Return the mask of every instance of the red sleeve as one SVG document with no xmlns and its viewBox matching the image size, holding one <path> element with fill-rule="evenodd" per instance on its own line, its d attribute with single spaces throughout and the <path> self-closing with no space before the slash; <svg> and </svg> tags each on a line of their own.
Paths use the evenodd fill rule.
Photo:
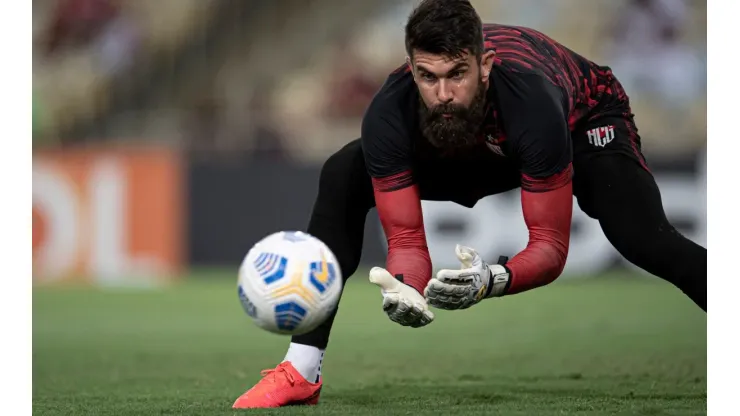
<svg viewBox="0 0 740 416">
<path fill-rule="evenodd" d="M 426 242 L 420 196 L 418 186 L 411 181 L 410 172 L 403 172 L 397 175 L 380 179 L 376 178 L 372 179 L 377 210 L 388 242 L 387 270 L 394 276 L 402 275 L 402 281 L 422 293 L 431 276 L 432 270 L 432 265 Z"/>
<path fill-rule="evenodd" d="M 549 284 L 562 273 L 567 258 L 571 225 L 573 197 L 572 192 L 572 166 L 568 165 L 564 171 L 543 179 L 530 178 L 524 174 L 522 184 L 522 206 L 524 218 L 529 231 L 529 241 L 526 248 L 505 265 L 511 270 L 511 284 L 506 294 L 515 294 Z"/>
</svg>

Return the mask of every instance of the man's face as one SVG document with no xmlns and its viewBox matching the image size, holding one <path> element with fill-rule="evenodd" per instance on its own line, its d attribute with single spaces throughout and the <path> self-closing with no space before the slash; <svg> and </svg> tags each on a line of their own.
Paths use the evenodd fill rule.
<svg viewBox="0 0 740 416">
<path fill-rule="evenodd" d="M 420 112 L 422 133 L 436 147 L 448 149 L 472 146 L 477 142 L 477 135 L 484 117 L 486 94 L 493 57 L 493 52 L 486 53 L 479 62 L 475 56 L 467 53 L 458 58 L 450 58 L 444 55 L 437 55 L 415 50 L 412 60 L 409 60 L 421 98 Z"/>
</svg>

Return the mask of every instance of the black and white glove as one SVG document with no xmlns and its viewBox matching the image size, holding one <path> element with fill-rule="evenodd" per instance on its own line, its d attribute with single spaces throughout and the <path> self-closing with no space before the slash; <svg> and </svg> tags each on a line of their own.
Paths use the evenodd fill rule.
<svg viewBox="0 0 740 416">
<path fill-rule="evenodd" d="M 425 297 L 429 305 L 442 309 L 453 310 L 466 309 L 486 298 L 501 296 L 505 293 L 510 281 L 510 272 L 503 264 L 487 265 L 473 248 L 457 245 L 455 249 L 456 255 L 460 261 L 462 266 L 460 270 L 440 270 L 435 278 L 431 279 L 425 289 Z M 499 263 L 505 263 L 505 258 Z"/>
<path fill-rule="evenodd" d="M 403 283 L 395 278 L 385 269 L 379 267 L 375 267 L 370 270 L 369 279 L 370 281 L 380 287 L 383 298 L 383 309 L 388 316 L 392 321 L 404 326 L 419 327 L 425 326 L 434 320 L 434 314 L 429 310 L 426 299 L 415 289 Z"/>
</svg>

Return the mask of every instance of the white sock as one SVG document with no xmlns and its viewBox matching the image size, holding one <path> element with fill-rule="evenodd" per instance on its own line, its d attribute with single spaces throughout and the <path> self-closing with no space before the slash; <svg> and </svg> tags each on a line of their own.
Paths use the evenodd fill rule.
<svg viewBox="0 0 740 416">
<path fill-rule="evenodd" d="M 322 364 L 325 350 L 315 347 L 291 342 L 287 353 L 283 361 L 289 361 L 306 380 L 312 383 L 316 383 L 320 380 Z"/>
</svg>

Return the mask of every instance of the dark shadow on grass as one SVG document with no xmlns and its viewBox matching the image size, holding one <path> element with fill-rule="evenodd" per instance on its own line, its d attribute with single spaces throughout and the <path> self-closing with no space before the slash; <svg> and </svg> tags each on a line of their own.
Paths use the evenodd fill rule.
<svg viewBox="0 0 740 416">
<path fill-rule="evenodd" d="M 358 408 L 372 408 L 397 406 L 400 402 L 406 407 L 414 407 L 418 405 L 424 407 L 434 404 L 444 407 L 451 406 L 469 406 L 476 407 L 488 405 L 496 405 L 517 400 L 515 396 L 503 394 L 489 393 L 482 393 L 479 388 L 472 389 L 463 387 L 451 388 L 447 386 L 443 389 L 433 389 L 404 385 L 397 385 L 380 388 L 376 387 L 369 389 L 342 390 L 340 395 L 327 395 L 326 399 L 337 405 L 346 405 Z"/>
</svg>

